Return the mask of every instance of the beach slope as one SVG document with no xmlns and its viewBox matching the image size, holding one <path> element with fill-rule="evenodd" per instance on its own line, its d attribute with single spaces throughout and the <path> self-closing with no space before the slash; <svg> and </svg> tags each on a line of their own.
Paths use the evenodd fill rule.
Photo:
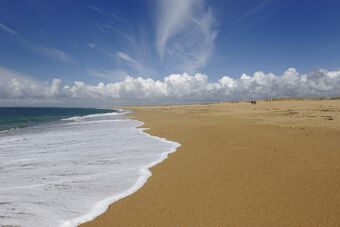
<svg viewBox="0 0 340 227">
<path fill-rule="evenodd" d="M 133 112 L 132 117 L 144 122 L 147 133 L 178 142 L 183 145 L 164 162 L 152 168 L 153 174 L 145 185 L 134 194 L 111 205 L 108 211 L 91 222 L 82 225 L 83 227 L 98 226 L 340 226 L 340 100 L 290 100 L 271 102 L 259 102 L 255 106 L 248 103 L 230 103 L 191 105 L 140 107 L 130 107 Z"/>
</svg>

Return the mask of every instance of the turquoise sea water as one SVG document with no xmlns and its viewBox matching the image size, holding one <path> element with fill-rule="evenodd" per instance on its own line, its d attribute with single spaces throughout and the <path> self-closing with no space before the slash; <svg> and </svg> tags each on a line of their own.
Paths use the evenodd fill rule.
<svg viewBox="0 0 340 227">
<path fill-rule="evenodd" d="M 42 108 L 20 107 L 0 107 L 0 131 L 6 130 L 14 128 L 21 128 L 35 125 L 40 123 L 44 123 L 56 121 L 66 118 L 77 116 L 84 116 L 94 114 L 117 112 L 117 110 L 105 109 L 83 108 Z"/>
</svg>

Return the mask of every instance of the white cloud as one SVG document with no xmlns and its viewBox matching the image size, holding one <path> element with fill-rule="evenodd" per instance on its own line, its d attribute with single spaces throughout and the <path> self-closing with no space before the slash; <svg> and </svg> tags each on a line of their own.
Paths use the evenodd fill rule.
<svg viewBox="0 0 340 227">
<path fill-rule="evenodd" d="M 96 44 L 94 43 L 90 43 L 89 42 L 88 47 L 92 48 L 96 48 Z"/>
<path fill-rule="evenodd" d="M 70 63 L 74 61 L 70 56 L 63 51 L 58 49 L 53 48 L 41 47 L 37 49 L 38 52 L 54 60 L 60 61 L 66 63 Z"/>
<path fill-rule="evenodd" d="M 129 74 L 122 70 L 116 70 L 98 69 L 92 69 L 87 72 L 92 76 L 95 77 L 103 81 L 118 81 L 123 80 Z"/>
<path fill-rule="evenodd" d="M 14 30 L 5 25 L 6 24 L 0 23 L 0 30 L 4 30 L 4 31 L 9 33 L 13 35 L 18 35 L 18 33 Z"/>
<path fill-rule="evenodd" d="M 119 51 L 116 53 L 116 57 L 121 60 L 130 67 L 134 68 L 138 73 L 141 73 L 146 71 L 146 70 L 142 64 L 138 61 L 127 54 L 128 53 L 120 52 Z"/>
<path fill-rule="evenodd" d="M 135 63 L 138 62 L 127 54 L 123 52 L 117 52 L 117 57 L 125 61 L 132 63 Z"/>
<path fill-rule="evenodd" d="M 43 105 L 83 105 L 92 106 L 120 104 L 140 104 L 163 103 L 177 103 L 252 99 L 283 97 L 334 96 L 340 96 L 340 71 L 335 71 L 317 70 L 310 73 L 301 75 L 293 68 L 287 70 L 280 76 L 269 73 L 257 72 L 250 76 L 244 74 L 238 80 L 227 76 L 222 77 L 216 82 L 209 82 L 208 76 L 201 74 L 190 75 L 186 73 L 169 75 L 162 80 L 156 80 L 139 77 L 135 78 L 128 76 L 123 80 L 119 82 L 109 83 L 100 83 L 96 85 L 90 85 L 80 81 L 75 81 L 73 84 L 62 86 L 61 80 L 55 79 L 50 83 L 42 83 L 8 70 L 0 68 L 0 104 L 5 105 L 9 103 L 20 105 L 24 103 L 37 103 Z"/>
<path fill-rule="evenodd" d="M 156 48 L 159 55 L 164 61 L 167 67 L 173 67 L 175 71 L 182 71 L 195 72 L 200 68 L 206 65 L 209 59 L 214 52 L 215 41 L 217 34 L 214 17 L 211 9 L 206 6 L 204 0 L 162 0 L 158 2 L 158 12 L 156 32 Z"/>
<path fill-rule="evenodd" d="M 54 79 L 51 84 L 44 83 L 30 78 L 24 75 L 2 68 L 0 68 L 0 100 L 9 100 L 18 98 L 23 99 L 49 98 L 53 99 L 58 98 L 60 90 L 61 81 L 57 79 Z"/>
<path fill-rule="evenodd" d="M 191 12 L 194 0 L 163 0 L 158 2 L 158 6 L 159 10 L 158 15 L 157 36 L 157 40 L 156 47 L 157 45 L 157 50 L 160 56 L 163 56 L 167 41 L 178 33 L 185 29 L 188 25 L 188 17 Z"/>
<path fill-rule="evenodd" d="M 46 47 L 42 45 L 38 44 L 37 44 L 26 39 L 20 34 L 14 30 L 10 28 L 4 24 L 0 22 L 0 30 L 3 30 L 15 36 L 16 36 L 23 46 L 38 53 L 47 57 L 54 60 L 60 61 L 66 63 L 70 63 L 75 61 L 75 60 L 63 51 L 55 48 Z M 90 47 L 94 48 L 96 44 L 89 44 Z"/>
<path fill-rule="evenodd" d="M 100 14 L 105 15 L 105 11 L 95 6 L 90 6 L 89 8 L 95 11 Z"/>
<path fill-rule="evenodd" d="M 236 18 L 235 20 L 231 21 L 231 25 L 232 24 L 238 23 L 244 20 L 246 20 L 250 17 L 257 13 L 267 6 L 273 2 L 273 0 L 264 0 L 262 1 L 254 7 L 247 11 L 243 14 Z"/>
<path fill-rule="evenodd" d="M 196 73 L 208 63 L 215 51 L 215 42 L 218 33 L 214 14 L 212 9 L 208 6 L 210 2 L 203 0 L 160 0 L 155 2 L 154 17 L 155 33 L 150 33 L 149 24 L 146 24 L 142 21 L 131 24 L 131 21 L 124 20 L 124 15 L 114 11 L 115 17 L 111 12 L 99 7 L 89 7 L 94 11 L 104 16 L 108 20 L 104 23 L 99 25 L 98 28 L 101 33 L 110 37 L 119 47 L 112 48 L 108 45 L 105 49 L 97 48 L 99 52 L 102 52 L 114 58 L 114 67 L 119 70 L 127 72 L 134 75 L 147 75 L 152 76 L 165 75 L 176 72 L 181 72 Z"/>
<path fill-rule="evenodd" d="M 121 17 L 119 12 L 115 9 L 112 11 L 107 11 L 103 8 L 101 8 L 94 6 L 90 6 L 89 8 L 95 11 L 101 15 L 104 16 L 106 16 L 115 20 L 119 22 L 129 26 L 129 24 L 125 19 Z"/>
</svg>

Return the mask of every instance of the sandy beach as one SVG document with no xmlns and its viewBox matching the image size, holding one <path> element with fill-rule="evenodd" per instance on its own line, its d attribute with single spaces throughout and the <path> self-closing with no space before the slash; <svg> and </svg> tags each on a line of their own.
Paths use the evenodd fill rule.
<svg viewBox="0 0 340 227">
<path fill-rule="evenodd" d="M 261 101 L 254 105 L 247 103 L 225 103 L 194 105 L 127 107 L 135 112 L 130 116 L 145 123 L 144 128 L 148 128 L 147 133 L 178 142 L 182 145 L 175 153 L 171 154 L 167 160 L 152 168 L 152 175 L 144 186 L 135 193 L 111 205 L 108 211 L 91 222 L 80 225 L 84 227 L 95 226 L 340 226 L 340 100 L 283 100 L 270 102 Z"/>
</svg>

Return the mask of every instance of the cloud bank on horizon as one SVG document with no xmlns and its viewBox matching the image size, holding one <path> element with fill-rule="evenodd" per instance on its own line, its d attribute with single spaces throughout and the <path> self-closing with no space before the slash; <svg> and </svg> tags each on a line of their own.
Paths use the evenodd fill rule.
<svg viewBox="0 0 340 227">
<path fill-rule="evenodd" d="M 84 82 L 76 81 L 72 84 L 63 86 L 61 80 L 55 78 L 51 83 L 37 81 L 33 80 L 26 76 L 18 74 L 0 67 L 0 105 L 23 105 L 27 104 L 57 106 L 87 105 L 97 106 L 119 104 L 146 104 L 204 102 L 231 100 L 256 99 L 282 97 L 315 97 L 340 96 L 340 71 L 330 71 L 319 69 L 307 74 L 300 74 L 293 68 L 286 70 L 282 75 L 278 76 L 271 73 L 256 72 L 251 76 L 244 74 L 238 79 L 234 79 L 228 76 L 223 76 L 216 82 L 209 82 L 208 76 L 200 73 L 190 75 L 186 73 L 180 74 L 172 74 L 166 77 L 162 80 L 157 80 L 139 77 L 135 78 L 128 76 L 123 81 L 112 83 L 100 83 L 96 85 L 85 84 Z"/>
</svg>

